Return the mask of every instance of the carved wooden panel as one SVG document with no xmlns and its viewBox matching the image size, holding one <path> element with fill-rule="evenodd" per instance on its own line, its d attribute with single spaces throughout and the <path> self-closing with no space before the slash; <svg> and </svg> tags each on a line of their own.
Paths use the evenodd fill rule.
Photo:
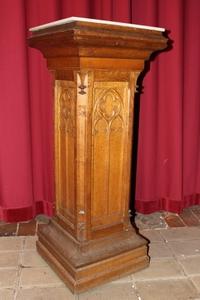
<svg viewBox="0 0 200 300">
<path fill-rule="evenodd" d="M 74 82 L 67 81 L 61 80 L 56 80 L 55 83 L 55 150 L 56 190 L 57 215 L 64 219 L 64 220 L 72 229 L 74 228 L 75 206 L 75 168 L 74 164 L 75 154 L 75 131 L 76 109 L 76 86 Z"/>
<path fill-rule="evenodd" d="M 92 155 L 91 190 L 92 200 L 91 207 L 92 223 L 93 229 L 123 222 L 124 211 L 123 178 L 125 172 L 126 166 L 124 154 L 127 146 L 127 136 L 128 132 L 127 123 L 129 112 L 128 82 L 94 82 L 93 101 L 92 124 Z"/>
</svg>

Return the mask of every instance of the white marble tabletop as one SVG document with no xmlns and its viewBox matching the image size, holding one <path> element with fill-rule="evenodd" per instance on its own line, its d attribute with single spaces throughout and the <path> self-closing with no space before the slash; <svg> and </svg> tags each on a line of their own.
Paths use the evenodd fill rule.
<svg viewBox="0 0 200 300">
<path fill-rule="evenodd" d="M 77 21 L 93 23 L 102 24 L 115 25 L 125 27 L 135 28 L 142 29 L 152 30 L 164 32 L 165 30 L 164 28 L 149 26 L 134 24 L 129 23 L 117 22 L 102 20 L 86 18 L 78 17 L 71 17 L 63 19 L 53 22 L 52 22 L 38 26 L 28 29 L 32 32 L 38 31 L 40 30 L 50 28 L 54 26 L 62 25 L 70 23 Z"/>
</svg>

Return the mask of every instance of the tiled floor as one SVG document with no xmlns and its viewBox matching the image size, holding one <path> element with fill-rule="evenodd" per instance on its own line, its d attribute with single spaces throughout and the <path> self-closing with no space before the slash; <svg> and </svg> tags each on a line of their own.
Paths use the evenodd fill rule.
<svg viewBox="0 0 200 300">
<path fill-rule="evenodd" d="M 7 224 L 1 224 L 0 229 L 4 227 L 1 232 L 0 245 L 0 300 L 34 300 L 69 300 L 73 299 L 80 300 L 106 300 L 110 299 L 115 300 L 179 300 L 200 300 L 200 226 L 199 222 L 200 214 L 200 206 L 186 210 L 180 215 L 161 213 L 156 213 L 149 215 L 138 215 L 136 218 L 136 223 L 141 234 L 150 240 L 150 245 L 149 254 L 151 258 L 150 267 L 144 270 L 127 277 L 112 282 L 79 295 L 72 295 L 63 283 L 36 252 L 35 244 L 37 237 L 36 230 L 38 226 L 45 226 L 39 223 L 46 222 L 46 220 L 40 216 L 35 221 L 16 225 L 15 232 L 6 231 Z"/>
</svg>

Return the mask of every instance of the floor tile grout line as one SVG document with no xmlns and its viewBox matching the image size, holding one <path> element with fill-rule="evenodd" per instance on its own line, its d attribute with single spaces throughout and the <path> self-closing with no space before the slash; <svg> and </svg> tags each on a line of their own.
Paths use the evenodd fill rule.
<svg viewBox="0 0 200 300">
<path fill-rule="evenodd" d="M 199 217 L 193 209 L 191 209 L 191 210 L 192 212 L 198 220 L 200 223 L 200 214 Z"/>
<path fill-rule="evenodd" d="M 0 267 L 0 271 L 4 271 L 9 270 L 17 271 L 18 267 L 19 266 L 13 266 L 9 267 Z"/>
<path fill-rule="evenodd" d="M 200 226 L 200 220 L 197 216 L 192 209 L 190 210 L 193 215 L 195 218 L 199 223 Z M 197 224 L 196 226 L 198 226 Z"/>
<path fill-rule="evenodd" d="M 192 286 L 194 287 L 198 294 L 200 294 L 200 292 L 194 283 L 190 278 L 189 276 L 188 279 Z M 196 300 L 198 300 L 197 298 Z M 195 300 L 195 299 L 194 298 L 194 300 Z"/>
<path fill-rule="evenodd" d="M 18 236 L 19 228 L 19 222 L 17 223 L 16 232 L 16 236 Z"/>
<path fill-rule="evenodd" d="M 134 276 L 135 275 L 131 274 L 132 282 L 132 288 L 134 289 L 135 293 L 136 296 L 138 300 L 142 300 L 141 296 L 140 295 L 139 291 L 137 287 L 136 280 L 135 282 Z"/>
<path fill-rule="evenodd" d="M 177 214 L 177 217 L 182 221 L 180 222 L 184 222 L 182 223 L 186 226 L 184 227 L 189 227 L 187 224 L 180 215 L 181 214 Z"/>
<path fill-rule="evenodd" d="M 134 283 L 136 287 L 137 290 L 137 284 L 146 282 L 147 284 L 151 282 L 156 282 L 156 281 L 158 282 L 163 281 L 161 282 L 167 281 L 174 280 L 172 281 L 177 280 L 185 280 L 189 281 L 193 288 L 196 294 L 196 295 L 194 299 L 195 300 L 199 300 L 200 298 L 196 298 L 196 296 L 199 296 L 200 295 L 200 291 L 199 290 L 196 286 L 191 279 L 192 278 L 185 276 L 187 277 L 181 278 L 159 278 L 155 280 L 150 280 L 152 279 L 146 280 L 138 280 L 134 282 Z M 141 296 L 139 299 L 140 300 L 142 300 Z"/>
<path fill-rule="evenodd" d="M 16 283 L 16 287 L 15 291 L 14 298 L 13 300 L 16 300 L 17 298 L 18 293 L 20 289 L 21 276 L 22 270 L 22 253 L 23 255 L 26 240 L 25 236 L 21 241 L 21 249 L 22 251 L 20 252 L 18 264 L 18 268 L 17 277 L 18 277 Z"/>
<path fill-rule="evenodd" d="M 186 238 L 182 237 L 172 238 L 168 239 L 170 238 L 167 239 L 163 234 L 161 231 L 165 232 L 164 231 L 166 230 L 160 230 L 160 234 L 161 234 L 163 238 L 166 243 L 174 241 L 180 241 L 182 240 L 187 241 L 198 240 L 198 238 L 188 238 L 188 237 Z M 194 228 L 196 228 L 194 229 L 199 228 L 199 234 L 200 232 L 200 227 L 194 226 L 190 226 L 192 227 L 184 227 L 184 229 L 181 227 L 178 228 L 181 230 L 187 229 L 188 232 L 188 229 Z M 170 228 L 169 230 L 171 231 L 172 230 L 176 231 L 178 229 L 176 228 Z"/>
<path fill-rule="evenodd" d="M 8 253 L 12 253 L 21 252 L 23 251 L 19 249 L 14 250 L 10 250 L 4 249 L 6 250 L 0 250 L 0 254 Z"/>
<path fill-rule="evenodd" d="M 140 282 L 152 282 L 161 281 L 165 282 L 163 281 L 174 280 L 184 280 L 188 278 L 187 276 L 183 275 L 181 276 L 175 276 L 161 277 L 149 278 L 139 279 L 135 279 L 135 283 Z"/>
<path fill-rule="evenodd" d="M 184 267 L 182 263 L 181 265 L 181 262 L 176 256 L 175 259 L 178 264 L 181 268 L 183 272 L 185 275 L 185 276 L 187 279 L 188 280 L 191 282 L 196 291 L 198 291 L 196 287 L 192 281 L 192 279 L 191 281 L 187 273 L 188 272 L 186 272 Z"/>
<path fill-rule="evenodd" d="M 22 264 L 22 268 L 27 269 L 33 269 L 44 268 L 49 269 L 49 267 L 51 271 L 51 268 L 48 266 L 50 265 L 46 265 L 30 266 L 23 266 Z M 17 271 L 18 270 L 18 266 L 13 266 L 9 267 L 0 267 L 0 271 L 7 270 L 11 270 L 15 271 L 13 270 Z"/>
<path fill-rule="evenodd" d="M 20 280 L 19 290 L 21 289 L 25 289 L 40 288 L 50 288 L 48 287 L 54 288 L 61 287 L 65 287 L 64 283 L 60 282 L 58 283 L 51 283 L 43 284 L 45 283 L 40 284 L 34 283 L 32 284 L 22 285 Z"/>
<path fill-rule="evenodd" d="M 14 299 L 12 300 L 16 300 L 17 298 L 18 293 L 19 291 L 20 281 L 22 269 L 21 267 L 22 263 L 22 255 L 23 251 L 22 251 L 19 256 L 18 264 L 17 277 L 15 290 Z M 23 248 L 23 247 L 25 240 L 23 240 L 22 243 L 22 250 Z"/>
<path fill-rule="evenodd" d="M 0 250 L 0 255 L 6 253 L 11 253 L 20 252 L 18 253 L 25 252 L 36 252 L 38 251 L 34 248 L 32 249 L 28 249 L 20 250 L 16 249 L 18 250 L 5 250 L 7 249 L 3 250 Z"/>
<path fill-rule="evenodd" d="M 172 252 L 173 256 L 175 259 L 176 261 L 177 259 L 177 257 L 186 257 L 189 255 L 182 255 L 184 254 L 180 255 L 177 255 L 175 251 L 171 245 L 169 244 L 175 242 L 178 242 L 176 241 L 169 241 L 167 242 L 166 243 L 166 247 Z M 200 254 L 195 254 L 197 255 L 193 255 L 191 256 L 196 256 L 200 255 Z M 179 243 L 182 241 L 178 241 Z"/>
<path fill-rule="evenodd" d="M 200 253 L 199 253 L 195 255 L 185 255 L 183 256 L 179 255 L 175 256 L 180 259 L 181 257 L 181 260 L 185 260 L 187 258 L 195 258 L 200 257 Z"/>
<path fill-rule="evenodd" d="M 35 235 L 37 235 L 38 231 L 39 224 L 37 220 L 36 222 L 35 231 Z"/>
</svg>

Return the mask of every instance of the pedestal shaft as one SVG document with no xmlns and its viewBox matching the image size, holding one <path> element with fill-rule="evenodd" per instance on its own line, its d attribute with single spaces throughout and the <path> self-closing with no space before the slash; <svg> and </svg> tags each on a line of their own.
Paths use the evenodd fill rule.
<svg viewBox="0 0 200 300">
<path fill-rule="evenodd" d="M 128 214 L 130 182 L 130 168 L 133 120 L 133 96 L 138 73 L 130 72 L 99 72 L 84 70 L 74 71 L 74 81 L 55 79 L 55 145 L 56 209 L 57 218 L 70 234 L 79 241 L 84 241 L 97 238 L 124 229 L 129 221 Z"/>
</svg>

